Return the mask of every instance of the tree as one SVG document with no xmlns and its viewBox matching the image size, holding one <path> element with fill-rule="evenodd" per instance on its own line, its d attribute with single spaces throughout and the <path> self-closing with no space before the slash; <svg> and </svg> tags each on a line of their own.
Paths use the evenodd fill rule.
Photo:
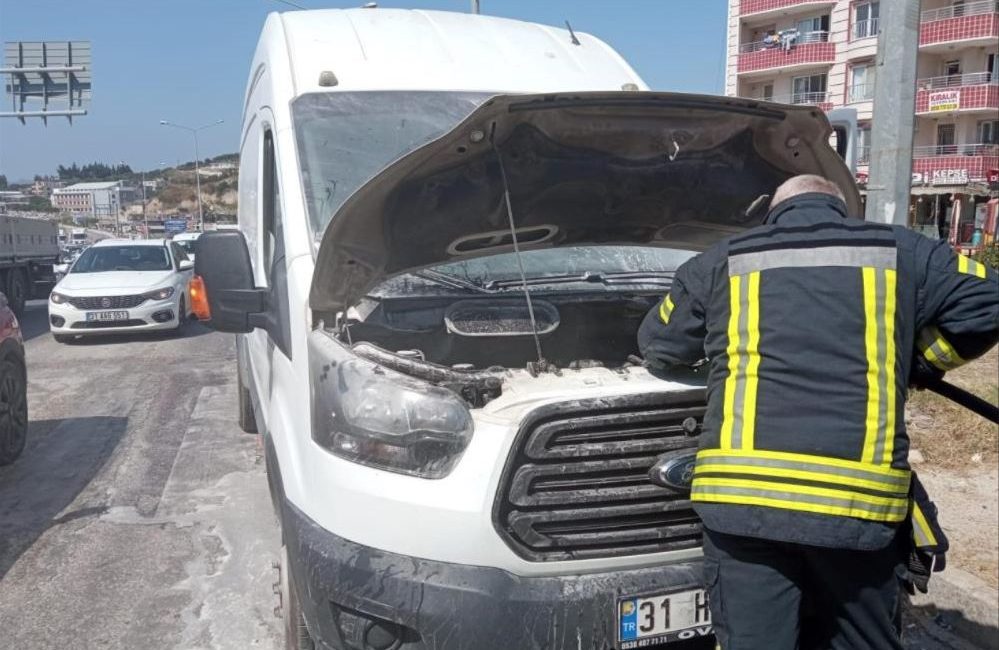
<svg viewBox="0 0 999 650">
<path fill-rule="evenodd" d="M 6 176 L 4 175 L 0 175 L 0 190 L 6 190 L 8 186 L 8 182 Z"/>
</svg>

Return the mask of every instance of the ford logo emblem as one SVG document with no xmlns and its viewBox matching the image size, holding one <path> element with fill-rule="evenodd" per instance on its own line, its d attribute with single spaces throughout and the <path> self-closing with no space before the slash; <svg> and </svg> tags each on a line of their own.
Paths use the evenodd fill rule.
<svg viewBox="0 0 999 650">
<path fill-rule="evenodd" d="M 648 474 L 653 484 L 678 492 L 690 492 L 696 460 L 696 450 L 690 449 L 683 449 L 661 455 Z"/>
<path fill-rule="evenodd" d="M 110 298 L 108 297 L 103 297 L 100 301 L 101 306 L 105 308 L 109 308 L 111 306 L 112 302 Z"/>
</svg>

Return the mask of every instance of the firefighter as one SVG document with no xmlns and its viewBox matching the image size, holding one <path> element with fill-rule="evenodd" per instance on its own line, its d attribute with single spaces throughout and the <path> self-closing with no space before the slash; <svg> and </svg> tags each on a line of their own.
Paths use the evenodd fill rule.
<svg viewBox="0 0 999 650">
<path fill-rule="evenodd" d="M 899 576 L 912 577 L 906 566 L 914 535 L 925 543 L 927 530 L 937 532 L 931 507 L 916 508 L 916 531 L 912 527 L 911 474 L 903 409 L 909 383 L 918 385 L 988 351 L 999 339 L 999 282 L 995 271 L 953 252 L 946 241 L 934 241 L 907 229 L 850 218 L 841 192 L 833 183 L 816 176 L 796 176 L 776 189 L 763 225 L 727 239 L 681 265 L 667 297 L 647 315 L 639 331 L 639 346 L 653 372 L 708 361 L 707 406 L 690 496 L 704 526 L 705 575 L 717 638 L 723 650 L 789 650 L 801 647 L 872 649 L 898 649 Z M 807 625 L 799 625 L 803 603 L 809 612 Z"/>
</svg>

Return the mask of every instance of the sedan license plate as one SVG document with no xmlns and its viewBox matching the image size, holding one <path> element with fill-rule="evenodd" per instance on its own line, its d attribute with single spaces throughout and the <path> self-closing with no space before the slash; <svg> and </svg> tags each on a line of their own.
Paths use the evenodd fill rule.
<svg viewBox="0 0 999 650">
<path fill-rule="evenodd" d="M 99 322 L 122 321 L 128 320 L 128 311 L 102 311 L 100 312 L 88 312 L 86 315 L 86 322 Z"/>
<path fill-rule="evenodd" d="M 708 636 L 713 633 L 707 593 L 701 589 L 688 591 L 620 599 L 618 603 L 618 625 L 621 650 L 652 647 L 669 642 Z"/>
</svg>

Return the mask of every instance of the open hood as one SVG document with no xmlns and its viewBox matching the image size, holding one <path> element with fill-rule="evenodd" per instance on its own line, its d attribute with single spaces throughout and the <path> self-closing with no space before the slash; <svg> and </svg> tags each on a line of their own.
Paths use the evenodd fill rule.
<svg viewBox="0 0 999 650">
<path fill-rule="evenodd" d="M 639 92 L 601 92 L 572 94 L 498 96 L 484 103 L 449 133 L 395 161 L 360 188 L 341 206 L 323 235 L 310 294 L 311 308 L 319 312 L 335 312 L 351 305 L 386 277 L 460 259 L 508 252 L 512 249 L 500 156 L 506 177 L 520 249 L 589 245 L 644 245 L 702 250 L 727 235 L 758 225 L 765 216 L 767 201 L 756 201 L 791 176 L 806 173 L 823 175 L 842 187 L 851 214 L 860 214 L 860 199 L 851 173 L 829 142 L 831 127 L 820 109 L 725 97 Z"/>
</svg>

